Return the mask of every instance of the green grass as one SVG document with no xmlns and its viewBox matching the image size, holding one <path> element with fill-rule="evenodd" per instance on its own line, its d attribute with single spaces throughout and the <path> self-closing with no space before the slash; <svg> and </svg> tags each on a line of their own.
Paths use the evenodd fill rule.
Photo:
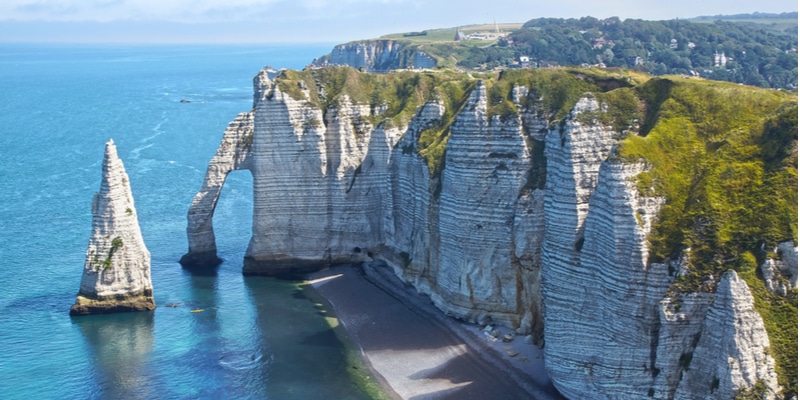
<svg viewBox="0 0 800 400">
<path fill-rule="evenodd" d="M 458 29 L 466 35 L 477 32 L 494 32 L 494 27 L 490 25 L 466 25 L 468 26 L 434 29 L 426 29 L 427 35 L 421 36 L 403 36 L 405 32 L 385 35 L 381 36 L 380 39 L 388 39 L 401 40 L 410 43 L 452 42 L 453 42 Z M 509 32 L 515 30 L 514 27 L 507 27 L 504 23 L 500 30 L 503 32 Z M 485 45 L 492 42 L 488 41 L 469 41 L 478 45 Z M 515 24 L 517 28 L 522 26 L 522 24 Z"/>
</svg>

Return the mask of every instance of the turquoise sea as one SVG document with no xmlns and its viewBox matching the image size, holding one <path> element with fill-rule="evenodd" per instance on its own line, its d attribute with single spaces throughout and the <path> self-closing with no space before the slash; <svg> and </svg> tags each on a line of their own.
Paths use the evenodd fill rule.
<svg viewBox="0 0 800 400">
<path fill-rule="evenodd" d="M 331 49 L 331 44 L 292 46 L 127 46 L 7 45 L 0 45 L 0 308 L 0 399 L 166 399 L 199 398 L 356 399 L 366 397 L 351 381 L 341 344 L 323 318 L 324 310 L 293 283 L 255 277 L 241 277 L 242 259 L 250 236 L 252 212 L 251 176 L 242 170 L 231 174 L 214 217 L 220 255 L 225 259 L 215 276 L 195 276 L 183 270 L 177 261 L 186 250 L 186 212 L 229 121 L 252 106 L 252 78 L 263 66 L 299 68 Z M 104 143 L 113 137 L 129 175 L 142 232 L 152 256 L 152 278 L 157 309 L 153 312 L 69 318 L 68 311 L 78 290 L 91 227 L 90 209 L 93 193 L 99 190 Z M 203 308 L 203 313 L 189 313 L 192 308 Z"/>
</svg>

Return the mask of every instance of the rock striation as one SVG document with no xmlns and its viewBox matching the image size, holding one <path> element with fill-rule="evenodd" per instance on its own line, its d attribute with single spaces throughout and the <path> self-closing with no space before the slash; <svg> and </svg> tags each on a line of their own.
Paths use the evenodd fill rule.
<svg viewBox="0 0 800 400">
<path fill-rule="evenodd" d="M 134 311 L 155 310 L 150 273 L 150 254 L 145 246 L 141 233 L 127 174 L 122 162 L 119 158 L 113 140 L 106 143 L 100 191 L 94 195 L 92 206 L 92 232 L 86 254 L 86 260 L 79 290 L 75 303 L 70 310 L 70 315 L 82 315 Z"/>
<path fill-rule="evenodd" d="M 637 179 L 654 168 L 649 162 L 625 160 L 617 151 L 627 133 L 613 123 L 614 108 L 606 98 L 589 92 L 572 97 L 561 112 L 546 96 L 565 96 L 563 92 L 544 93 L 517 80 L 505 87 L 470 78 L 460 98 L 451 81 L 442 83 L 443 91 L 432 91 L 407 119 L 393 118 L 398 109 L 376 91 L 370 102 L 358 101 L 340 85 L 358 84 L 368 78 L 352 71 L 342 73 L 337 94 L 316 75 L 299 81 L 263 70 L 254 79 L 254 108 L 247 123 L 234 123 L 248 133 L 236 136 L 227 130 L 218 155 L 228 154 L 224 166 L 209 169 L 205 185 L 189 212 L 190 252 L 185 259 L 209 253 L 214 246 L 210 221 L 219 188 L 230 169 L 249 169 L 253 172 L 254 196 L 253 236 L 246 252 L 243 273 L 253 275 L 281 275 L 314 271 L 330 265 L 379 259 L 389 265 L 397 276 L 428 296 L 447 315 L 481 324 L 501 324 L 544 344 L 546 369 L 558 391 L 570 398 L 646 398 L 667 399 L 725 395 L 763 385 L 770 394 L 781 392 L 763 320 L 755 310 L 747 284 L 732 273 L 710 276 L 702 286 L 688 291 L 675 289 L 691 266 L 691 249 L 655 262 L 649 238 L 668 199 L 642 187 Z M 774 267 L 796 286 L 796 248 L 792 241 L 780 245 L 780 261 Z M 629 82 L 601 80 L 598 91 L 612 91 Z M 581 72 L 571 84 L 582 85 L 588 78 Z M 377 87 L 387 87 L 395 77 L 390 74 Z M 416 75 L 407 78 L 424 87 L 423 77 Z M 700 375 L 713 369 L 718 379 Z M 231 152 L 249 145 L 250 153 Z M 238 164 L 232 154 L 247 154 Z"/>
</svg>

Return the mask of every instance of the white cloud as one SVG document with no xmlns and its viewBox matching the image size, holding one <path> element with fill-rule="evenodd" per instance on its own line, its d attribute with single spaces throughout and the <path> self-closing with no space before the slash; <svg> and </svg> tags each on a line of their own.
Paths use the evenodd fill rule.
<svg viewBox="0 0 800 400">
<path fill-rule="evenodd" d="M 550 0 L 417 0 L 0 0 L 0 41 L 65 41 L 106 41 L 129 42 L 153 41 L 176 42 L 300 42 L 340 42 L 375 37 L 385 34 L 493 22 L 522 22 L 541 17 L 580 17 L 589 15 L 599 18 L 615 16 L 623 18 L 659 19 L 754 12 L 780 12 L 797 10 L 796 0 L 761 0 L 756 5 L 749 0 L 673 0 L 669 2 L 649 0 L 562 0 L 557 2 Z"/>
<path fill-rule="evenodd" d="M 234 20 L 252 20 L 256 16 L 265 16 L 294 18 L 301 15 L 292 15 L 292 12 L 334 16 L 346 10 L 356 10 L 360 7 L 379 5 L 397 5 L 409 2 L 405 0 L 167 0 L 3 0 L 0 6 L 0 20 L 36 21 L 93 21 L 104 22 L 120 20 L 180 22 L 182 23 L 227 22 Z"/>
</svg>

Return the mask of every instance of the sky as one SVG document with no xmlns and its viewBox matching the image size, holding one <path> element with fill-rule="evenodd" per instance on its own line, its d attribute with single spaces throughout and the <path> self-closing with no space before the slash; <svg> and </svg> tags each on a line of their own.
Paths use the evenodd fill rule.
<svg viewBox="0 0 800 400">
<path fill-rule="evenodd" d="M 577 18 L 585 16 L 600 18 L 612 17 L 657 20 L 713 15 L 759 12 L 776 13 L 799 10 L 797 0 L 658 0 L 389 0 L 1 0 L 0 5 L 0 42 L 153 43 L 337 43 L 377 37 L 385 34 L 486 23 L 521 23 L 539 17 Z"/>
</svg>

